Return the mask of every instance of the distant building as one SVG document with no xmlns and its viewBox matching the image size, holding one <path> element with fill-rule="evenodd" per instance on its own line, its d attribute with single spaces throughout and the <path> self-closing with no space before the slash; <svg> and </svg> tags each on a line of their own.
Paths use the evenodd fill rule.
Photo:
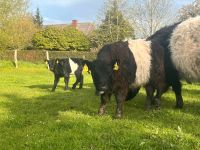
<svg viewBox="0 0 200 150">
<path fill-rule="evenodd" d="M 78 20 L 72 20 L 71 24 L 58 24 L 46 25 L 43 27 L 55 27 L 62 28 L 66 27 L 71 26 L 82 32 L 86 35 L 87 35 L 92 32 L 96 28 L 94 23 L 88 22 L 83 22 L 79 23 Z"/>
</svg>

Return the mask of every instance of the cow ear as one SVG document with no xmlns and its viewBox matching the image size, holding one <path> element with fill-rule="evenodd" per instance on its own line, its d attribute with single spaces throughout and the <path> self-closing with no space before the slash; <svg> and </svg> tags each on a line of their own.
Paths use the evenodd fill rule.
<svg viewBox="0 0 200 150">
<path fill-rule="evenodd" d="M 118 69 L 119 71 L 119 66 L 117 62 L 116 62 L 113 67 L 113 70 L 117 71 Z"/>
<path fill-rule="evenodd" d="M 56 61 L 57 65 L 59 62 L 59 60 L 57 58 Z"/>
</svg>

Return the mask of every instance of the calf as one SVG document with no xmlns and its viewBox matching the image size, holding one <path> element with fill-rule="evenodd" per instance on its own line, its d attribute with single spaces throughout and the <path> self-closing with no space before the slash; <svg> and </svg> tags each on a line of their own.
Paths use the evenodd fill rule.
<svg viewBox="0 0 200 150">
<path fill-rule="evenodd" d="M 49 66 L 50 72 L 51 70 L 54 74 L 54 83 L 51 91 L 55 91 L 56 88 L 59 81 L 61 77 L 64 77 L 65 86 L 65 90 L 69 89 L 68 88 L 68 85 L 70 77 L 70 74 L 75 74 L 76 78 L 76 80 L 72 87 L 72 89 L 75 89 L 78 83 L 80 83 L 79 88 L 80 90 L 83 86 L 83 77 L 82 72 L 85 62 L 83 59 L 75 58 L 65 58 L 63 59 L 55 59 L 47 60 Z"/>
</svg>

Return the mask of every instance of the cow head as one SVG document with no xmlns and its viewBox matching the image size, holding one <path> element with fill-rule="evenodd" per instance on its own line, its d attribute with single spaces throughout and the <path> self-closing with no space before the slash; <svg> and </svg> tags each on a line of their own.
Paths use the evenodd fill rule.
<svg viewBox="0 0 200 150">
<path fill-rule="evenodd" d="M 49 59 L 51 60 L 46 60 L 49 66 L 50 71 L 52 71 L 53 72 L 56 65 L 57 63 L 58 65 L 58 59 Z"/>
<path fill-rule="evenodd" d="M 98 59 L 92 62 L 88 62 L 87 65 L 89 69 L 90 71 L 91 69 L 91 73 L 96 90 L 96 93 L 100 94 L 100 95 L 105 93 L 106 92 L 110 92 L 112 87 L 112 82 L 113 74 L 114 70 L 117 70 L 118 68 L 114 62 L 114 61 L 110 63 L 106 63 L 105 61 L 99 60 Z"/>
</svg>

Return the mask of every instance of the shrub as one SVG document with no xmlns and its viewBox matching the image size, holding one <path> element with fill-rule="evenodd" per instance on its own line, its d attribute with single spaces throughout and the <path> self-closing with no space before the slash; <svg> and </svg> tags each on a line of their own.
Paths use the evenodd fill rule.
<svg viewBox="0 0 200 150">
<path fill-rule="evenodd" d="M 0 49 L 12 49 L 10 50 L 17 49 L 23 49 L 29 46 L 32 40 L 32 38 L 35 32 L 38 30 L 36 26 L 33 22 L 32 18 L 28 16 L 24 16 L 13 20 L 11 20 L 5 25 L 0 28 Z"/>
<path fill-rule="evenodd" d="M 91 44 L 88 38 L 81 32 L 72 27 L 58 28 L 52 27 L 48 27 L 43 30 L 39 32 L 38 32 L 34 35 L 33 42 L 34 47 L 39 49 L 56 50 L 65 50 L 69 51 L 72 50 L 83 51 L 87 51 L 91 48 Z"/>
</svg>

